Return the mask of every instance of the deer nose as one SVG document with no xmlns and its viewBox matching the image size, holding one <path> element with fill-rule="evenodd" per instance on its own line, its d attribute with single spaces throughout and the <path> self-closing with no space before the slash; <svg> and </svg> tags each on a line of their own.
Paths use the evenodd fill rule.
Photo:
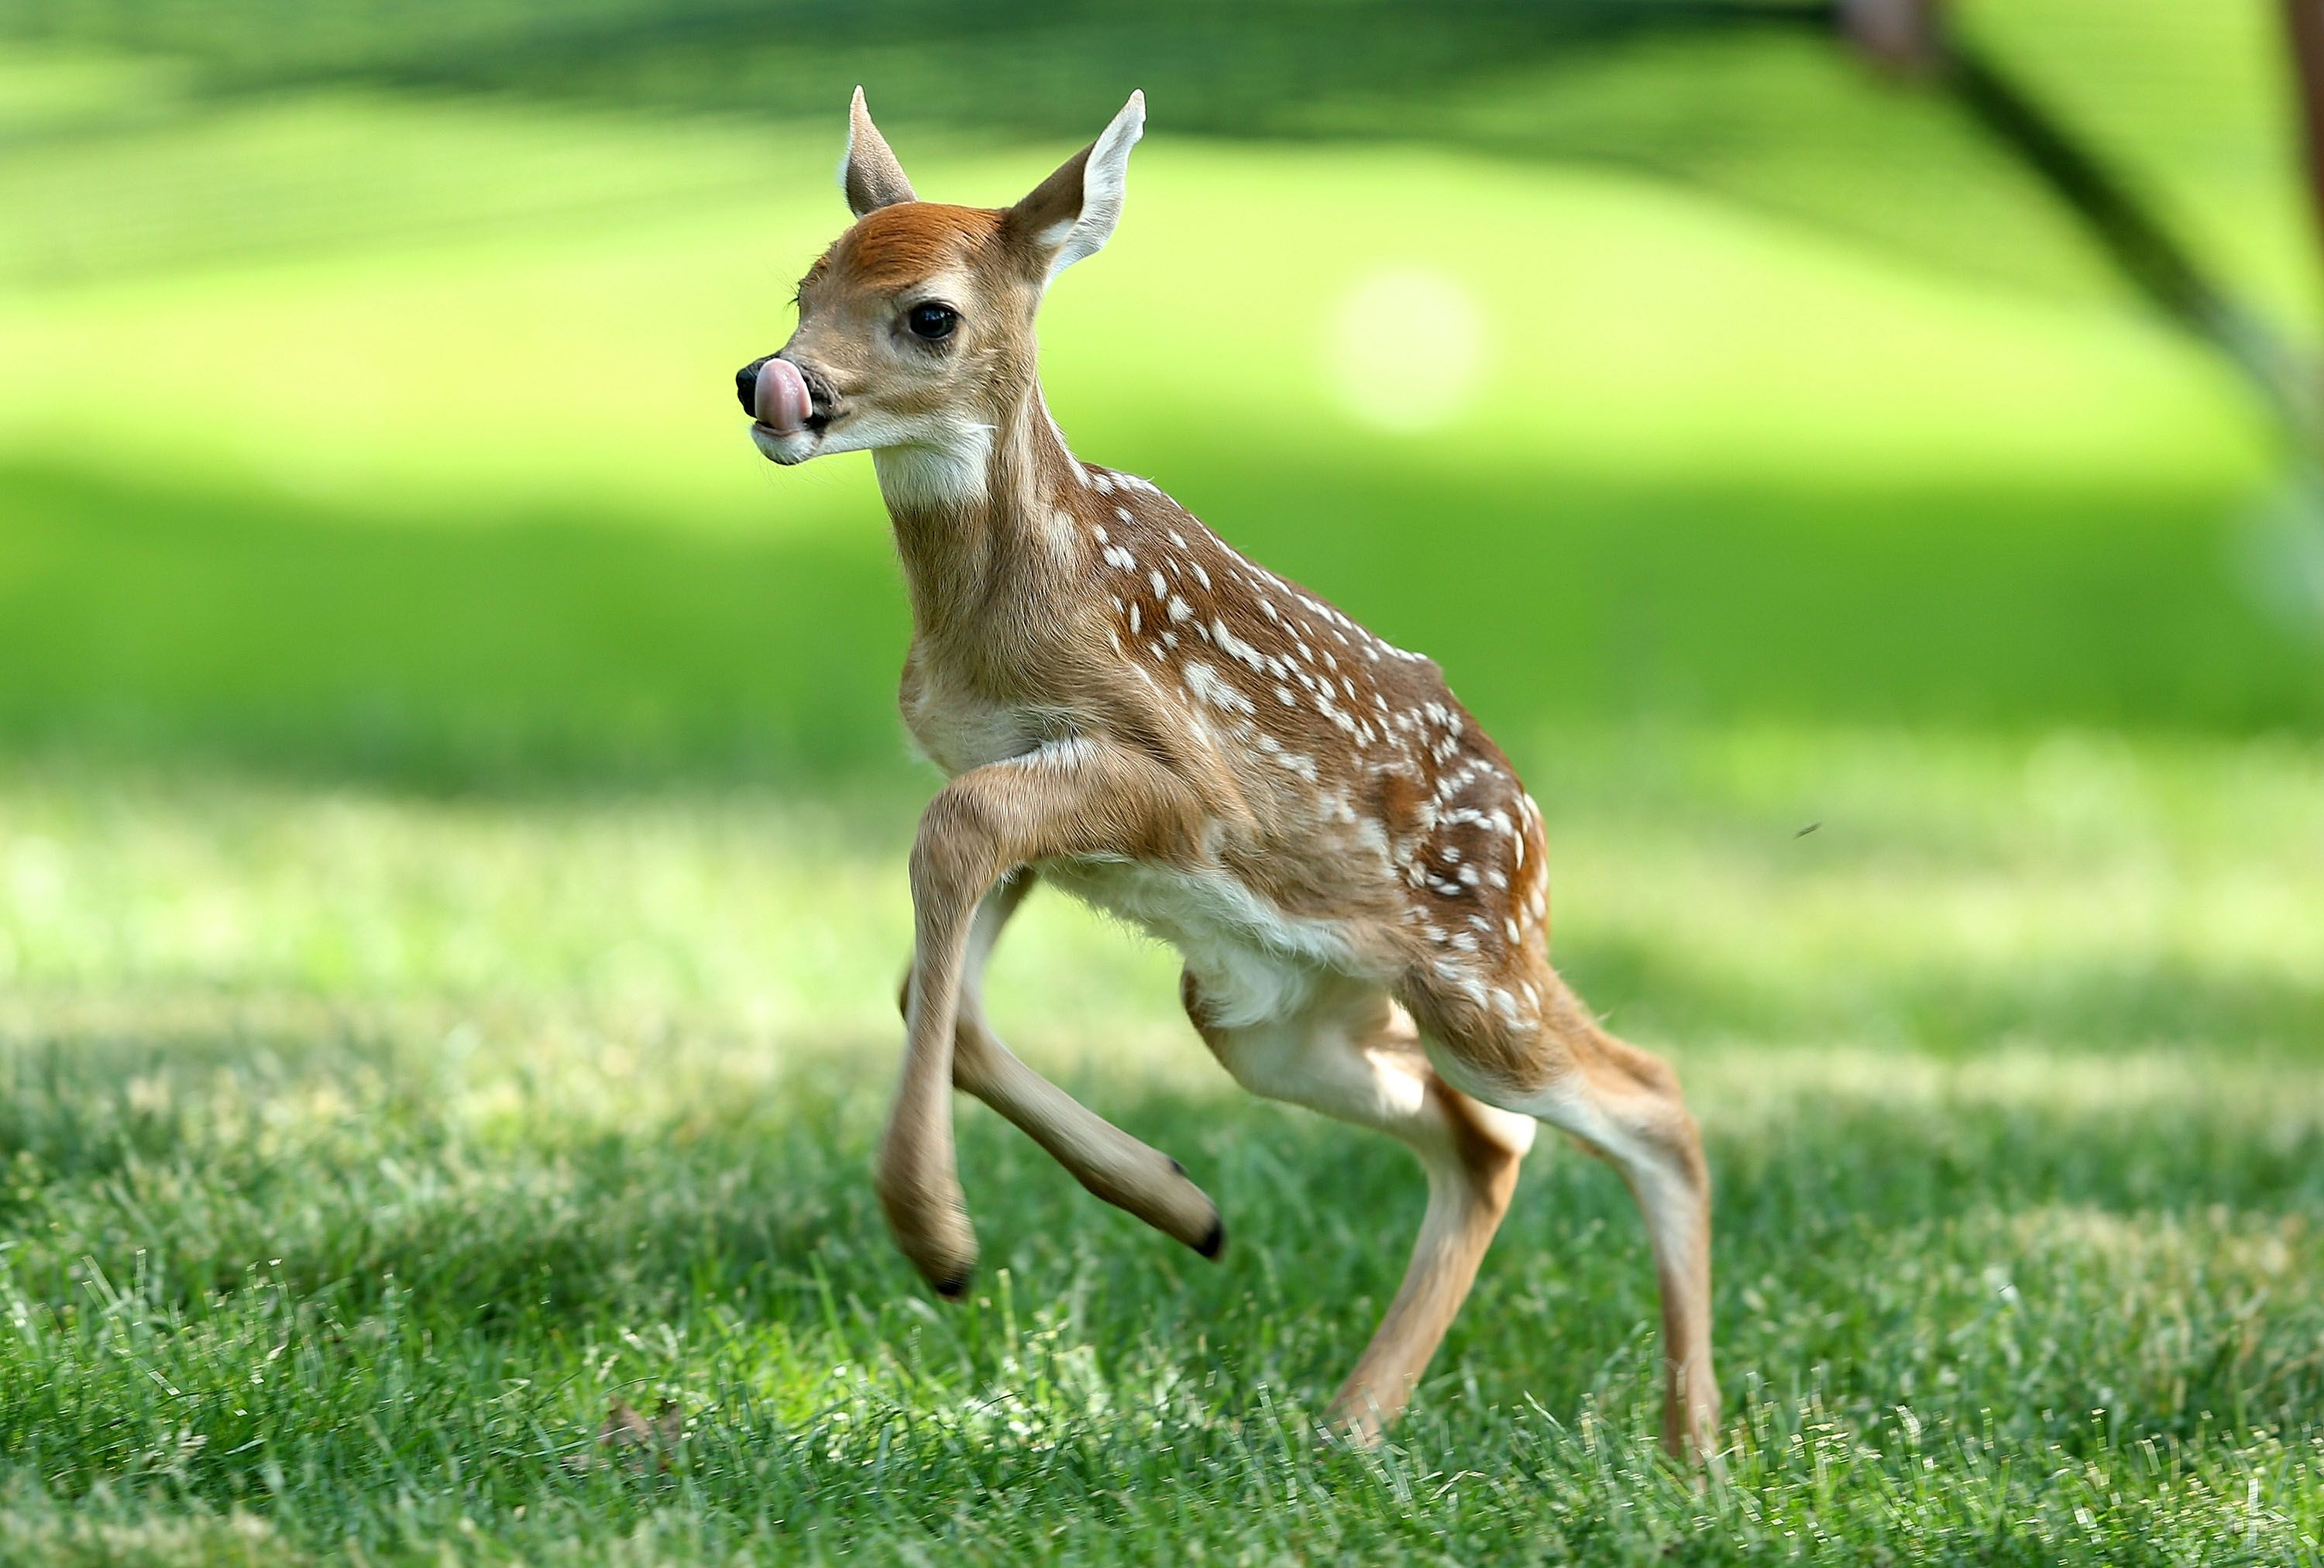
<svg viewBox="0 0 2324 1568">
<path fill-rule="evenodd" d="M 740 401 L 755 420 L 781 435 L 793 435 L 804 429 L 813 414 L 813 398 L 802 373 L 788 360 L 770 355 L 737 373 L 737 386 Z"/>
<path fill-rule="evenodd" d="M 751 362 L 737 372 L 734 378 L 739 400 L 746 415 L 756 418 L 755 393 L 758 373 L 765 361 L 763 357 Z"/>
</svg>

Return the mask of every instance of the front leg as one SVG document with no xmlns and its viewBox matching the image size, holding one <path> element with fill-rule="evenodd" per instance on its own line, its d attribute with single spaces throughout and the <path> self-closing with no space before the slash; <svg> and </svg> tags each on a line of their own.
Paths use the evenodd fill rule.
<svg viewBox="0 0 2324 1568">
<path fill-rule="evenodd" d="M 959 991 L 953 1084 L 1002 1115 L 1052 1155 L 1087 1191 L 1139 1218 L 1209 1259 L 1218 1258 L 1226 1235 L 1216 1207 L 1176 1161 L 1108 1122 L 1017 1057 L 992 1029 L 984 1014 L 982 993 L 983 973 L 1004 927 L 1037 879 L 1030 866 L 1011 872 L 983 899 L 974 918 Z M 911 974 L 908 966 L 899 988 L 899 1008 L 908 1019 Z"/>
<path fill-rule="evenodd" d="M 1049 856 L 1107 853 L 1175 860 L 1192 856 L 1198 815 L 1183 787 L 1150 759 L 1101 742 L 1077 737 L 963 774 L 945 786 L 923 815 L 911 854 L 910 872 L 916 915 L 916 945 L 907 1011 L 907 1041 L 902 1076 L 880 1148 L 876 1185 L 882 1208 L 901 1250 L 941 1295 L 964 1293 L 975 1261 L 975 1245 L 957 1176 L 950 1103 L 960 999 L 975 911 L 987 894 L 1014 867 Z"/>
</svg>

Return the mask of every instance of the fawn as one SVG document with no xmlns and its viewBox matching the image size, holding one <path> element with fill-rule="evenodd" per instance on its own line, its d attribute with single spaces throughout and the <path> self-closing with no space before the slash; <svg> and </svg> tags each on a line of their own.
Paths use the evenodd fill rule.
<svg viewBox="0 0 2324 1568">
<path fill-rule="evenodd" d="M 1388 1133 L 1414 1149 L 1427 1174 L 1427 1206 L 1404 1283 L 1326 1417 L 1331 1431 L 1367 1444 L 1401 1411 L 1463 1300 L 1543 1121 L 1614 1165 L 1642 1209 L 1661 1293 L 1666 1394 L 1662 1441 L 1674 1455 L 1708 1455 L 1719 1416 L 1710 1345 L 1710 1185 L 1695 1125 L 1665 1065 L 1604 1031 L 1549 965 L 1543 819 L 1505 757 L 1448 691 L 1434 661 L 1388 645 L 1322 599 L 1246 559 L 1146 479 L 1077 460 L 1047 412 L 1038 375 L 1034 318 L 1050 281 L 1106 243 L 1121 213 L 1128 157 L 1144 125 L 1137 93 L 1098 138 L 1007 210 L 922 203 L 856 92 L 841 180 L 855 221 L 806 273 L 789 342 L 736 376 L 756 447 L 777 464 L 868 448 L 893 527 L 914 620 L 899 706 L 917 743 L 950 778 L 921 817 L 909 862 L 917 945 L 904 988 L 905 1065 L 878 1156 L 877 1193 L 902 1252 L 946 1296 L 965 1289 L 976 1252 L 955 1168 L 950 1092 L 962 1087 L 1025 1130 L 1093 1192 L 1211 1258 L 1224 1241 L 1217 1209 L 1178 1164 L 1087 1111 L 1009 1052 L 983 1017 L 981 975 L 1002 928 L 1038 876 L 1155 934 L 1184 956 L 1183 1006 L 1227 1072 L 1250 1091 Z"/>
</svg>

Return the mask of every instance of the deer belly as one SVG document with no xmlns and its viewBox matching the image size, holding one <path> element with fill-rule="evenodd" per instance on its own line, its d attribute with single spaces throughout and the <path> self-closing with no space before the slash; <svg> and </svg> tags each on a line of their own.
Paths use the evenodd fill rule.
<svg viewBox="0 0 2324 1568">
<path fill-rule="evenodd" d="M 1351 947 L 1332 923 L 1289 917 L 1222 872 L 1194 871 L 1127 860 L 1092 857 L 1043 862 L 1043 877 L 1093 907 L 1127 921 L 1176 949 L 1200 985 L 1209 1019 L 1222 1028 L 1242 1027 L 1289 1015 L 1307 1000 L 1319 975 L 1353 968 Z"/>
</svg>

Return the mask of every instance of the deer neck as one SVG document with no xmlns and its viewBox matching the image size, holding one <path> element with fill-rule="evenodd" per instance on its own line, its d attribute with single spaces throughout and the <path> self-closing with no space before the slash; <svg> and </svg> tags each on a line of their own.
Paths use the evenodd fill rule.
<svg viewBox="0 0 2324 1568">
<path fill-rule="evenodd" d="M 941 442 L 875 449 L 874 466 L 890 515 L 919 641 L 971 647 L 1017 632 L 1029 636 L 1064 619 L 1056 614 L 1073 574 L 1077 545 L 1069 513 L 1068 493 L 1081 487 L 1080 471 L 1047 409 L 1037 381 L 1030 381 L 990 425 L 963 421 Z"/>
</svg>

